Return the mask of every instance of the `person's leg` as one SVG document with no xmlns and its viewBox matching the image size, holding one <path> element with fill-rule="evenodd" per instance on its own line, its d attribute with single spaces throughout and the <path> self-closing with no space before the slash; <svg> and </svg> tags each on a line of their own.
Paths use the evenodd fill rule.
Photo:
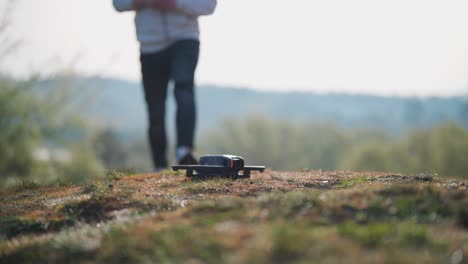
<svg viewBox="0 0 468 264">
<path fill-rule="evenodd" d="M 165 103 L 170 71 L 170 55 L 168 49 L 157 53 L 141 55 L 141 67 L 143 80 L 143 84 L 147 106 L 149 127 L 148 135 L 155 169 L 159 169 L 168 167 L 166 153 L 167 144 L 165 124 Z"/>
<path fill-rule="evenodd" d="M 175 43 L 171 48 L 171 76 L 175 83 L 174 91 L 177 107 L 176 121 L 177 129 L 177 158 L 179 163 L 186 154 L 191 154 L 194 147 L 194 141 L 196 121 L 196 108 L 194 86 L 194 76 L 196 67 L 198 62 L 199 52 L 199 42 L 195 40 L 183 40 Z M 193 163 L 192 159 L 189 163 Z"/>
</svg>

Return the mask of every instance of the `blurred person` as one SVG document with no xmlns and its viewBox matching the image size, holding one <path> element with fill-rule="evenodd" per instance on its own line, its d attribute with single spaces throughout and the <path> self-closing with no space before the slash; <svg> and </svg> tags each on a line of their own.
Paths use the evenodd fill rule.
<svg viewBox="0 0 468 264">
<path fill-rule="evenodd" d="M 162 170 L 168 166 L 166 153 L 167 141 L 165 123 L 165 104 L 168 88 L 168 83 L 172 80 L 174 84 L 174 91 L 177 107 L 176 121 L 177 131 L 177 139 L 176 160 L 178 164 L 187 165 L 197 164 L 194 154 L 194 135 L 196 123 L 196 110 L 194 92 L 194 75 L 199 55 L 199 29 L 198 16 L 213 14 L 217 4 L 217 0 L 113 0 L 114 7 L 118 12 L 131 11 L 136 11 L 135 20 L 137 38 L 140 44 L 140 54 L 141 69 L 149 122 L 149 138 L 155 170 Z"/>
</svg>

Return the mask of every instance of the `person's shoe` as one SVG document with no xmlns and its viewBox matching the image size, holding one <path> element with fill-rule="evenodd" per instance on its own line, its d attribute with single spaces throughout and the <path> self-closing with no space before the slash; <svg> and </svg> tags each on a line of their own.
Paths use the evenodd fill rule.
<svg viewBox="0 0 468 264">
<path fill-rule="evenodd" d="M 181 158 L 178 162 L 179 165 L 198 165 L 198 162 L 192 154 L 193 153 L 187 153 L 186 155 Z"/>
</svg>

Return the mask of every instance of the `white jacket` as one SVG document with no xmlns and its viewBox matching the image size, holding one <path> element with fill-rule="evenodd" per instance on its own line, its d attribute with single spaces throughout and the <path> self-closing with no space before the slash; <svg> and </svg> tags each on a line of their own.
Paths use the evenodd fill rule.
<svg viewBox="0 0 468 264">
<path fill-rule="evenodd" d="M 209 15 L 213 13 L 216 7 L 217 0 L 177 0 L 177 10 L 172 12 L 166 12 L 153 9 L 143 9 L 136 12 L 135 19 L 137 38 L 140 43 L 140 47 L 141 53 L 145 54 L 160 51 L 178 40 L 185 39 L 199 39 L 199 30 L 198 17 L 202 15 Z M 120 12 L 127 11 L 133 11 L 133 0 L 113 0 L 113 4 L 116 10 Z"/>
</svg>

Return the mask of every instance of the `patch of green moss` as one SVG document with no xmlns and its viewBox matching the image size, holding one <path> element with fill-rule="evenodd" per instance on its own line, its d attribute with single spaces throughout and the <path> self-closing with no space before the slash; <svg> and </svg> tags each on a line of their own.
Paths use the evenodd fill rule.
<svg viewBox="0 0 468 264">
<path fill-rule="evenodd" d="M 104 248 L 101 249 L 98 262 L 103 263 L 184 263 L 189 261 L 193 262 L 208 263 L 224 263 L 224 252 L 223 248 L 218 241 L 218 237 L 214 236 L 210 230 L 197 229 L 187 225 L 178 225 L 171 228 L 159 231 L 145 230 L 147 231 L 143 237 L 138 237 L 132 236 L 122 229 L 112 229 L 104 242 Z"/>
<path fill-rule="evenodd" d="M 131 168 L 126 168 L 128 169 L 120 169 L 110 170 L 106 172 L 106 176 L 105 178 L 109 180 L 117 180 L 125 176 L 131 175 L 136 173 L 136 170 Z"/>
<path fill-rule="evenodd" d="M 36 189 L 40 187 L 41 186 L 34 181 L 29 179 L 23 179 L 17 184 L 12 187 L 13 190 L 17 192 L 21 191 L 32 190 Z"/>
<path fill-rule="evenodd" d="M 384 238 L 389 236 L 394 230 L 390 224 L 374 224 L 370 225 L 362 226 L 352 223 L 346 223 L 339 226 L 338 230 L 341 235 L 348 237 L 359 242 L 364 246 L 371 247 L 376 247 L 384 243 Z"/>
<path fill-rule="evenodd" d="M 16 236 L 20 235 L 33 234 L 38 234 L 57 231 L 62 229 L 68 227 L 75 225 L 76 221 L 72 218 L 66 217 L 62 219 L 56 220 L 48 220 L 28 219 L 13 217 L 7 217 L 7 218 L 0 220 L 0 227 L 1 235 L 9 239 Z"/>
<path fill-rule="evenodd" d="M 258 207 L 264 210 L 268 210 L 268 217 L 271 218 L 301 218 L 311 212 L 315 212 L 319 211 L 322 207 L 321 201 L 319 200 L 316 192 L 290 192 L 282 194 L 274 193 L 263 194 L 256 198 L 252 198 L 252 202 Z"/>
<path fill-rule="evenodd" d="M 365 247 L 374 248 L 383 246 L 398 247 L 420 247 L 433 244 L 428 237 L 426 226 L 403 222 L 397 223 L 374 223 L 366 225 L 360 225 L 350 222 L 338 226 L 338 231 L 340 235 L 356 241 Z"/>
<path fill-rule="evenodd" d="M 19 248 L 11 253 L 0 256 L 0 264 L 23 263 L 48 264 L 55 263 L 66 263 L 70 264 L 79 263 L 95 263 L 96 256 L 96 252 L 92 252 L 72 247 L 60 248 L 56 248 L 54 244 L 50 242 L 44 243 L 33 243 L 23 247 Z"/>
<path fill-rule="evenodd" d="M 84 194 L 92 194 L 100 191 L 101 187 L 100 185 L 94 182 L 91 181 L 89 182 L 84 183 L 82 187 L 81 188 L 81 192 Z"/>
<path fill-rule="evenodd" d="M 206 180 L 193 182 L 189 182 L 183 183 L 181 187 L 182 187 L 184 191 L 190 194 L 209 193 L 224 193 L 227 186 L 232 183 L 232 180 L 221 178 L 214 178 Z"/>
<path fill-rule="evenodd" d="M 310 234 L 310 226 L 307 228 L 302 227 L 289 223 L 287 224 L 284 223 L 272 226 L 271 231 L 272 231 L 271 238 L 272 244 L 270 258 L 270 263 L 291 263 L 301 259 L 305 256 L 308 248 L 314 244 L 313 240 Z"/>
<path fill-rule="evenodd" d="M 364 176 L 360 176 L 353 178 L 348 178 L 340 181 L 340 182 L 337 187 L 342 188 L 350 188 L 358 184 L 361 184 L 367 182 L 367 180 L 368 176 L 362 175 Z"/>
</svg>

